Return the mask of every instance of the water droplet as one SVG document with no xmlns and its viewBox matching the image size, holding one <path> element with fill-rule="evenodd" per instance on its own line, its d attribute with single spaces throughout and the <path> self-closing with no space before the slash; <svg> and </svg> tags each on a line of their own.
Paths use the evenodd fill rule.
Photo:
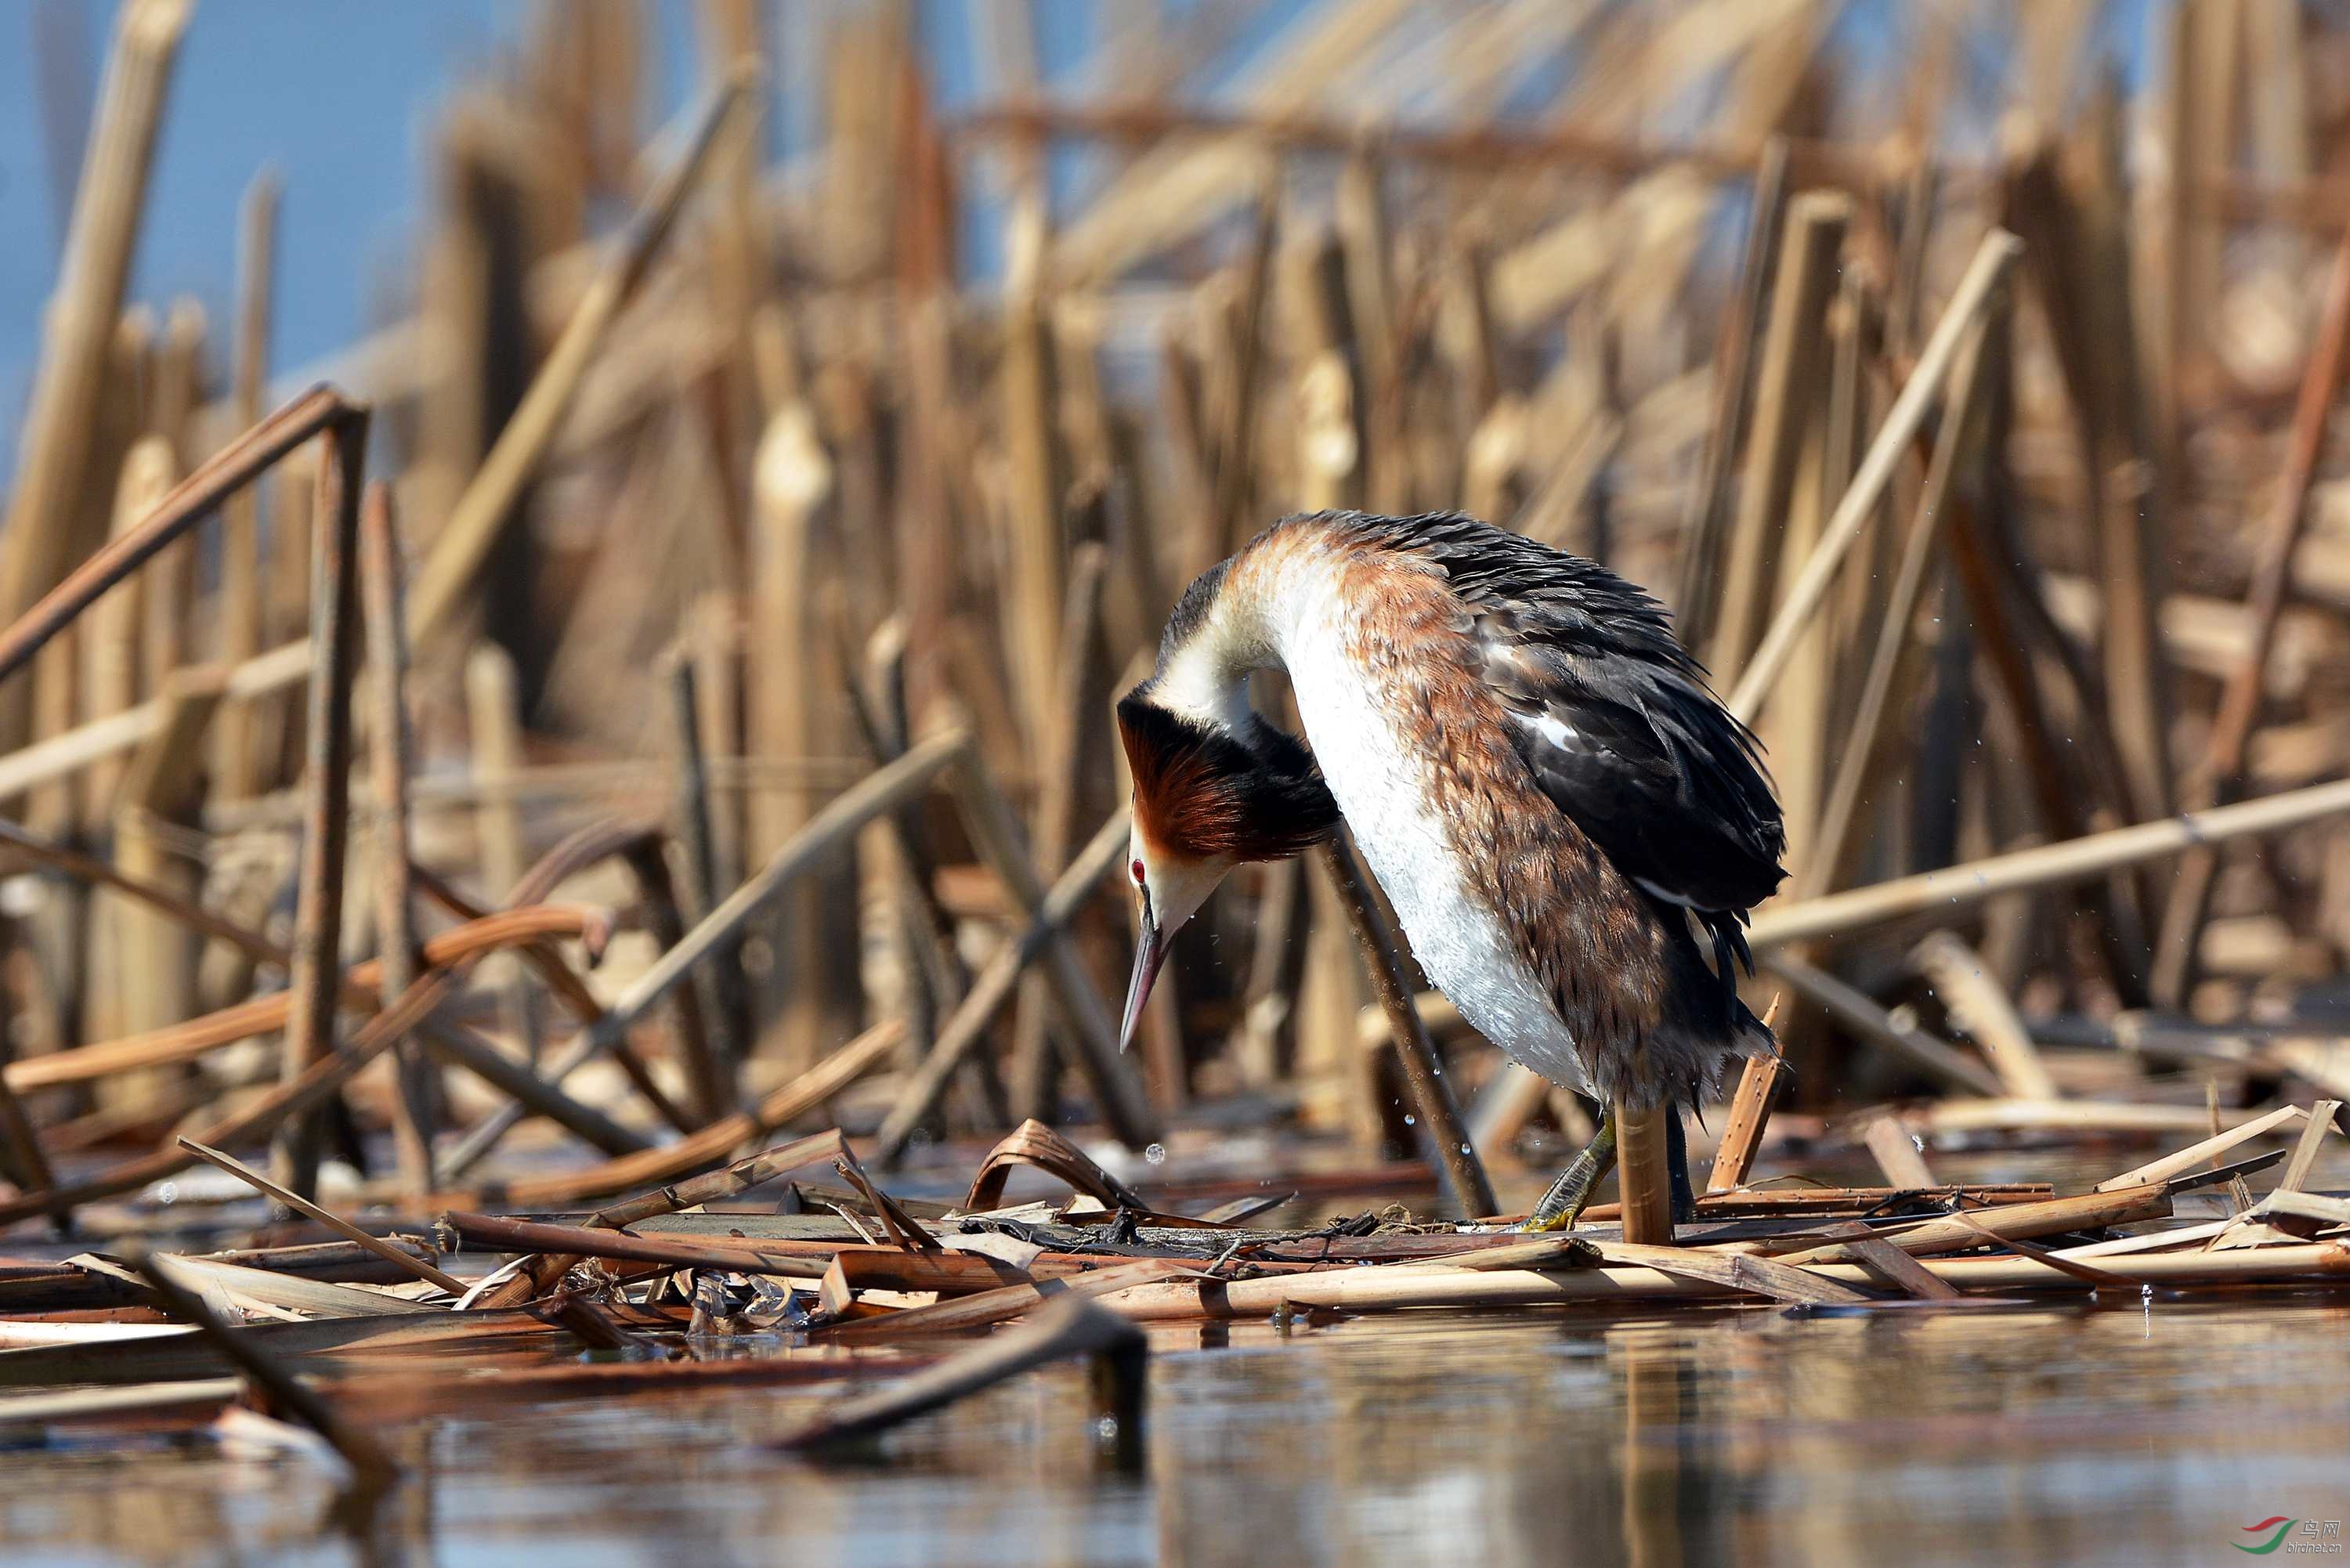
<svg viewBox="0 0 2350 1568">
<path fill-rule="evenodd" d="M 1408 1127 L 1416 1126 L 1416 1116 L 1408 1113 L 1403 1118 L 1404 1124 Z"/>
<path fill-rule="evenodd" d="M 1103 1416 L 1097 1420 L 1096 1427 L 1097 1438 L 1103 1443 L 1116 1442 L 1118 1433 L 1118 1421 L 1114 1416 Z"/>
<path fill-rule="evenodd" d="M 166 1181 L 157 1189 L 156 1197 L 160 1203 L 167 1205 L 175 1202 L 178 1193 L 175 1182 Z"/>
<path fill-rule="evenodd" d="M 1167 1151 L 1162 1144 L 1152 1142 L 1144 1152 L 1144 1158 L 1150 1165 L 1155 1167 L 1163 1164 L 1167 1158 Z"/>
<path fill-rule="evenodd" d="M 1471 1146 L 1467 1142 L 1463 1142 L 1459 1146 L 1460 1153 L 1467 1157 L 1472 1153 Z"/>
<path fill-rule="evenodd" d="M 1918 1135 L 1912 1135 L 1911 1141 L 1916 1149 L 1922 1154 L 1926 1147 L 1924 1138 Z"/>
<path fill-rule="evenodd" d="M 2149 1310 L 2153 1302 L 2155 1293 L 2153 1286 L 2150 1282 L 2141 1283 L 2141 1301 Z"/>
</svg>

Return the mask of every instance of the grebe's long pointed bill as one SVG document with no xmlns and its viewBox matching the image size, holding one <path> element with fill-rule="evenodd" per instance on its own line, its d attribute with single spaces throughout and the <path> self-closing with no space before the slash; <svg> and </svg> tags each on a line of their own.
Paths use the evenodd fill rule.
<svg viewBox="0 0 2350 1568">
<path fill-rule="evenodd" d="M 1198 909 L 1234 863 L 1222 857 L 1199 858 L 1170 855 L 1156 850 L 1137 835 L 1133 844 L 1129 867 L 1139 902 L 1136 952 L 1120 1035 L 1121 1052 L 1131 1044 L 1150 992 L 1170 950 L 1175 934 Z"/>
<path fill-rule="evenodd" d="M 1119 1037 L 1120 1053 L 1129 1048 L 1136 1034 L 1144 1008 L 1170 945 L 1171 932 L 1162 932 L 1153 919 L 1146 898 L 1137 937 L 1134 961 Z"/>
</svg>

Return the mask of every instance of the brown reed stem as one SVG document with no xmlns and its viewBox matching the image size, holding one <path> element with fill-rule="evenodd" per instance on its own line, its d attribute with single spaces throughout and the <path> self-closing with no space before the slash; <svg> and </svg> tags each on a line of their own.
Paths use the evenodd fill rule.
<svg viewBox="0 0 2350 1568">
<path fill-rule="evenodd" d="M 290 991 L 294 1000 L 285 1043 L 283 1078 L 290 1085 L 332 1051 L 337 983 L 339 973 L 348 817 L 348 781 L 353 746 L 351 701 L 360 641 L 358 623 L 359 525 L 369 420 L 363 411 L 339 421 L 327 432 L 321 448 L 311 546 L 311 669 L 306 709 L 305 821 L 300 861 Z M 296 1123 L 277 1153 L 288 1186 L 303 1191 L 315 1187 L 318 1129 Z"/>
<path fill-rule="evenodd" d="M 411 866 L 408 788 L 411 741 L 405 691 L 409 664 L 402 610 L 402 564 L 390 487 L 380 480 L 367 486 L 360 520 L 359 572 L 370 675 L 370 756 L 377 796 L 377 929 L 382 999 L 387 1007 L 417 979 L 415 912 Z M 438 1084 L 421 1042 L 411 1036 L 400 1044 L 393 1134 L 401 1179 L 412 1194 L 429 1193 L 434 1183 L 432 1151 Z"/>
<path fill-rule="evenodd" d="M 514 503 L 553 437 L 613 323 L 639 287 L 700 180 L 724 128 L 760 76 L 755 66 L 738 66 L 701 108 L 680 157 L 640 206 L 610 257 L 596 275 L 497 441 L 437 534 L 410 601 L 411 641 L 421 649 L 432 644 L 465 595 L 514 512 Z"/>
<path fill-rule="evenodd" d="M 2263 680 L 2290 587 L 2294 555 L 2307 524 L 2310 492 L 2350 352 L 2350 232 L 2345 232 L 2329 275 L 2321 324 L 2302 379 L 2283 470 L 2271 508 L 2246 605 L 2251 622 L 2251 644 L 2229 672 L 2203 758 L 2202 800 L 2208 805 L 2225 805 L 2241 797 L 2245 786 L 2251 741 L 2261 713 Z M 2165 911 L 2157 947 L 2151 991 L 2165 1006 L 2180 1007 L 2195 975 L 2198 949 L 2220 860 L 2215 849 L 2199 846 L 2182 857 Z"/>
<path fill-rule="evenodd" d="M 55 291 L 44 316 L 43 345 L 27 404 L 5 528 L 0 528 L 0 616 L 12 624 L 0 641 L 0 680 L 19 667 L 47 634 L 20 643 L 18 628 L 68 566 L 77 494 L 84 483 L 112 344 L 129 276 L 165 100 L 190 9 L 189 0 L 137 0 L 120 8 Z M 0 691 L 0 749 L 15 749 L 27 739 L 28 694 L 19 690 Z"/>
<path fill-rule="evenodd" d="M 1349 836 L 1343 829 L 1320 853 L 1324 867 L 1344 909 L 1389 1023 L 1397 1055 L 1435 1169 L 1443 1177 L 1448 1200 L 1461 1218 L 1476 1219 L 1498 1213 L 1498 1205 L 1482 1163 L 1469 1137 L 1441 1060 L 1412 1002 L 1395 936 L 1388 927 Z"/>
</svg>

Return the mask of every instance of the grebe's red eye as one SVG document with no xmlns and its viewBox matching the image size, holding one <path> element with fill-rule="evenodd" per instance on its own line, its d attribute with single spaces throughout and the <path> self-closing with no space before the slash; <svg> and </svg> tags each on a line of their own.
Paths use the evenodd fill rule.
<svg viewBox="0 0 2350 1568">
<path fill-rule="evenodd" d="M 1133 879 L 1138 887 L 1143 886 L 1146 879 L 1145 864 L 1138 858 L 1131 862 L 1130 869 Z"/>
</svg>

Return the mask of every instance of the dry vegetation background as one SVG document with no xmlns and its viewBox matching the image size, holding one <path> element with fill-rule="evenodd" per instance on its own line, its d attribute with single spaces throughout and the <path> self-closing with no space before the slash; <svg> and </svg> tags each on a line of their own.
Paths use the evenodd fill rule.
<svg viewBox="0 0 2350 1568">
<path fill-rule="evenodd" d="M 23 865 L 5 900 L 8 1216 L 117 1198 L 176 1168 L 175 1128 L 280 1147 L 285 1171 L 391 1128 L 402 1194 L 481 1182 L 494 1144 L 534 1170 L 581 1141 L 612 1163 L 538 1194 L 547 1204 L 686 1172 L 795 1117 L 829 1113 L 884 1150 L 1040 1117 L 1211 1155 L 1219 1128 L 1328 1132 L 1357 1168 L 1415 1150 L 1388 1026 L 1335 892 L 1310 863 L 1249 870 L 1185 936 L 1130 1060 L 1108 1038 L 1128 937 L 1110 694 L 1142 666 L 1175 593 L 1273 517 L 1301 508 L 1468 509 L 1652 586 L 1766 740 L 1794 837 L 1790 886 L 1757 925 L 1800 1111 L 1838 1113 L 1931 1092 L 1913 1128 L 2129 1126 L 2130 1102 L 2177 1116 L 2350 1083 L 2339 976 L 2350 935 L 2350 498 L 2331 423 L 2350 310 L 2350 36 L 2334 8 L 2283 0 L 1877 5 L 1794 0 L 1443 5 L 1326 0 L 1267 14 L 1240 4 L 1105 5 L 1091 58 L 1045 83 L 1028 6 L 703 3 L 691 12 L 707 99 L 662 135 L 639 118 L 654 29 L 633 4 L 544 4 L 508 68 L 452 88 L 429 140 L 432 196 L 409 309 L 317 371 L 338 388 L 266 428 L 276 185 L 259 173 L 244 207 L 235 318 L 124 296 L 186 4 L 122 5 L 0 535 L 0 784 Z M 1586 1108 L 1514 1076 L 1426 998 L 1484 1157 L 1512 1169 Z M 2254 796 L 2276 809 L 2074 857 L 2052 846 Z M 822 102 L 823 144 L 767 162 L 762 117 L 788 94 Z M 1898 880 L 1989 860 L 1982 882 Z M 284 459 L 216 507 L 224 475 Z M 976 72 L 942 108 L 945 53 Z"/>
</svg>

